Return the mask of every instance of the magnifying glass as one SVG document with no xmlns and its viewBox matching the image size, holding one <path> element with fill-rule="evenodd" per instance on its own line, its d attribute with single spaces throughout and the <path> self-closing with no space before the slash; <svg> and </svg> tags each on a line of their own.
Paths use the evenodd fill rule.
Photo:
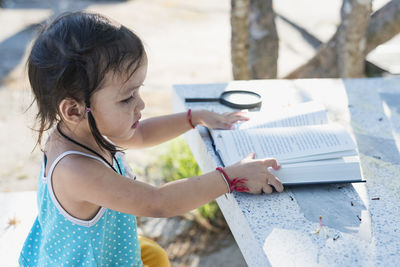
<svg viewBox="0 0 400 267">
<path fill-rule="evenodd" d="M 185 98 L 185 102 L 189 103 L 198 102 L 218 102 L 229 107 L 237 109 L 250 109 L 260 107 L 262 103 L 262 99 L 261 95 L 251 91 L 241 90 L 229 90 L 231 91 L 226 91 L 221 94 L 219 98 Z"/>
</svg>

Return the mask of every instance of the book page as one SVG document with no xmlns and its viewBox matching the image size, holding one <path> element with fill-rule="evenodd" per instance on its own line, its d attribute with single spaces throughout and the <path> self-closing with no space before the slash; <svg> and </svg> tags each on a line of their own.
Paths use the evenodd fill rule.
<svg viewBox="0 0 400 267">
<path fill-rule="evenodd" d="M 274 127 L 289 127 L 309 125 L 324 124 L 328 122 L 325 108 L 322 104 L 312 101 L 306 102 L 297 104 L 286 108 L 278 109 L 265 110 L 262 112 L 250 112 L 246 115 L 251 119 L 248 121 L 239 123 L 236 125 L 236 129 L 242 129 Z"/>
<path fill-rule="evenodd" d="M 232 164 L 240 160 L 250 152 L 255 152 L 257 158 L 273 157 L 280 161 L 295 159 L 301 160 L 302 157 L 321 155 L 320 157 L 314 157 L 314 159 L 323 159 L 332 158 L 330 153 L 335 152 L 334 157 L 339 157 L 337 152 L 344 151 L 355 150 L 356 146 L 350 135 L 346 131 L 343 127 L 337 124 L 325 124 L 321 125 L 294 127 L 269 128 L 240 130 L 211 131 L 217 150 L 226 164 Z"/>
</svg>

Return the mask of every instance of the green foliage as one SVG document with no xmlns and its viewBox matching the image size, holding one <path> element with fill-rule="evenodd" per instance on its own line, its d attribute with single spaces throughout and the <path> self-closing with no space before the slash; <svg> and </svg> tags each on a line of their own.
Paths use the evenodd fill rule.
<svg viewBox="0 0 400 267">
<path fill-rule="evenodd" d="M 160 157 L 160 161 L 159 163 L 162 170 L 162 174 L 165 181 L 168 182 L 173 181 L 178 179 L 187 178 L 200 175 L 201 173 L 200 169 L 196 161 L 191 152 L 189 147 L 186 143 L 183 138 L 177 138 L 169 143 L 168 152 Z M 216 202 L 212 201 L 197 209 L 200 215 L 206 219 L 212 224 L 216 225 L 217 218 L 221 218 L 222 215 Z"/>
<path fill-rule="evenodd" d="M 216 219 L 221 216 L 219 208 L 216 202 L 214 201 L 212 201 L 198 208 L 198 210 L 201 216 L 208 220 L 211 224 L 216 225 Z"/>
<path fill-rule="evenodd" d="M 179 138 L 174 140 L 170 143 L 169 152 L 161 156 L 160 161 L 162 169 L 162 173 L 164 180 L 168 182 L 179 179 L 200 175 L 201 171 L 188 146 L 182 138 Z"/>
</svg>

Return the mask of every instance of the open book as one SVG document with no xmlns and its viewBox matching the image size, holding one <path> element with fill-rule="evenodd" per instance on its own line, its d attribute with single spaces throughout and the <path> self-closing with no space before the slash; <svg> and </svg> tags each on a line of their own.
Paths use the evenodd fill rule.
<svg viewBox="0 0 400 267">
<path fill-rule="evenodd" d="M 211 134 L 217 151 L 225 165 L 230 165 L 242 160 L 249 152 L 256 152 L 256 158 L 276 158 L 281 165 L 281 169 L 276 171 L 271 169 L 269 170 L 281 180 L 283 184 L 288 185 L 323 183 L 363 182 L 360 168 L 359 159 L 355 143 L 350 135 L 341 125 L 328 123 L 326 111 L 323 106 L 315 102 L 307 102 L 280 110 L 274 114 L 257 112 L 249 113 L 250 120 L 240 124 L 233 130 L 212 130 Z"/>
</svg>

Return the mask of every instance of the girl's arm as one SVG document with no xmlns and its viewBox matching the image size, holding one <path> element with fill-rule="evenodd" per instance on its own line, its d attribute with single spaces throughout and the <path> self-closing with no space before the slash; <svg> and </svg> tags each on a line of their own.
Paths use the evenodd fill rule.
<svg viewBox="0 0 400 267">
<path fill-rule="evenodd" d="M 53 187 L 56 195 L 65 209 L 70 212 L 67 203 L 74 203 L 78 207 L 88 203 L 139 216 L 156 217 L 169 217 L 179 215 L 201 206 L 223 194 L 228 192 L 227 185 L 218 171 L 213 171 L 203 175 L 171 182 L 158 187 L 124 177 L 117 174 L 96 160 L 77 155 L 71 155 L 60 161 L 53 174 Z M 244 177 L 249 178 L 245 185 L 249 188 L 250 193 L 272 193 L 271 185 L 275 187 L 277 191 L 281 192 L 283 188 L 280 182 L 267 171 L 267 167 L 280 168 L 274 159 L 257 160 L 251 159 L 255 155 L 250 155 L 237 164 L 224 168 L 229 177 Z"/>
<path fill-rule="evenodd" d="M 151 118 L 141 121 L 140 122 L 134 135 L 131 139 L 124 143 L 115 143 L 119 146 L 126 148 L 143 148 L 159 144 L 174 138 L 182 134 L 191 129 L 186 112 L 174 114 Z M 228 129 L 235 123 L 242 120 L 247 120 L 248 118 L 244 117 L 242 112 L 236 112 L 221 114 L 219 114 L 205 110 L 197 110 L 191 112 L 191 120 L 194 125 L 201 125 L 215 129 L 215 128 Z"/>
</svg>

